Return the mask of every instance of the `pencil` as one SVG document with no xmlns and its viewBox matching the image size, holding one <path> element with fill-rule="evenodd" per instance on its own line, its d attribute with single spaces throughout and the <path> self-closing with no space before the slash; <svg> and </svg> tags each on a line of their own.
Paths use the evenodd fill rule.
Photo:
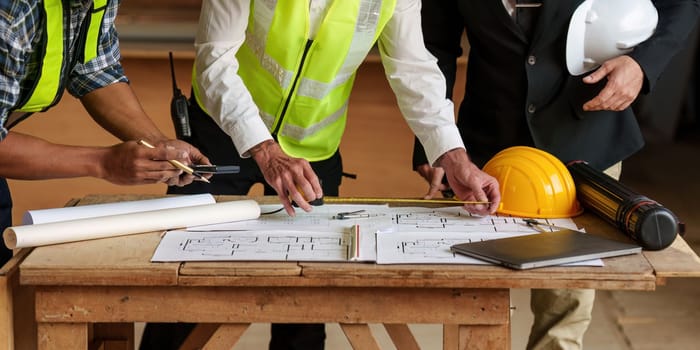
<svg viewBox="0 0 700 350">
<path fill-rule="evenodd" d="M 211 182 L 201 174 L 200 174 L 196 172 L 190 167 L 176 160 L 168 160 L 169 163 L 175 167 L 183 171 L 188 174 L 192 175 L 201 180 L 207 183 Z M 141 139 L 138 143 L 149 148 L 155 148 L 155 147 L 146 141 Z"/>
</svg>

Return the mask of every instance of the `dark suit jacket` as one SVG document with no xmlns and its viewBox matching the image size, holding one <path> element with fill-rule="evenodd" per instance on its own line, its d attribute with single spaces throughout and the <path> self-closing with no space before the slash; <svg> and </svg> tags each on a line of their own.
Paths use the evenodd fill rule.
<svg viewBox="0 0 700 350">
<path fill-rule="evenodd" d="M 606 81 L 594 85 L 584 84 L 581 77 L 570 76 L 566 68 L 565 55 L 566 38 L 570 17 L 582 0 L 543 0 L 532 39 L 528 40 L 524 33 L 507 13 L 501 0 L 425 0 L 423 4 L 423 28 L 426 46 L 438 58 L 440 67 L 447 78 L 449 98 L 455 81 L 456 59 L 461 55 L 460 38 L 465 28 L 470 45 L 465 96 L 458 113 L 458 125 L 469 154 L 473 161 L 481 166 L 500 150 L 515 145 L 529 145 L 548 151 L 566 163 L 573 160 L 585 160 L 598 169 L 604 169 L 636 152 L 643 146 L 643 139 L 631 108 L 620 112 L 605 111 L 587 112 L 582 111 L 582 104 L 597 95 Z M 682 0 L 654 1 L 660 16 L 655 35 L 640 45 L 630 54 L 641 66 L 645 74 L 644 93 L 651 89 L 666 65 L 691 31 L 698 16 L 698 2 Z M 415 158 L 414 165 L 421 164 L 421 158 Z"/>
</svg>

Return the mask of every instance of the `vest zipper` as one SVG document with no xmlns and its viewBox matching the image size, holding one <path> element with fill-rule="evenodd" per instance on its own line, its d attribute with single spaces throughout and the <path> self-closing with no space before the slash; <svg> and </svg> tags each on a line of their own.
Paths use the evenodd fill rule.
<svg viewBox="0 0 700 350">
<path fill-rule="evenodd" d="M 302 71 L 306 57 L 314 40 L 308 39 L 305 46 L 301 59 L 297 73 L 292 84 L 292 87 L 283 107 L 279 120 L 272 133 L 273 138 L 277 140 L 277 135 L 280 130 L 283 120 L 292 98 Z"/>
</svg>

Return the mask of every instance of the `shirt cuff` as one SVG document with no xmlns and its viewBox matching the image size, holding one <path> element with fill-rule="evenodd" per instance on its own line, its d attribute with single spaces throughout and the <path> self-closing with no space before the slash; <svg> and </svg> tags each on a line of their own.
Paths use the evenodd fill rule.
<svg viewBox="0 0 700 350">
<path fill-rule="evenodd" d="M 429 164 L 435 166 L 435 163 L 440 156 L 451 150 L 459 148 L 465 149 L 465 147 L 458 130 L 456 126 L 452 127 L 439 129 L 427 135 L 421 141 L 424 147 Z"/>
<path fill-rule="evenodd" d="M 262 142 L 268 140 L 273 139 L 267 127 L 259 116 L 256 118 L 246 118 L 234 124 L 228 133 L 232 139 L 235 146 L 238 151 L 241 158 L 247 158 L 251 157 L 249 150 Z"/>
</svg>

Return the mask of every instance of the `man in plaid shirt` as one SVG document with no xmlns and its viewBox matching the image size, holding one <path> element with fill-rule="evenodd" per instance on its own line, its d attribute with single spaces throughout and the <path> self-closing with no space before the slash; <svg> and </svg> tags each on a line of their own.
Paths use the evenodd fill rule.
<svg viewBox="0 0 700 350">
<path fill-rule="evenodd" d="M 181 186 L 192 182 L 194 178 L 169 164 L 166 160 L 177 160 L 186 164 L 209 163 L 208 159 L 192 146 L 182 141 L 170 139 L 162 133 L 145 113 L 130 86 L 121 66 L 118 38 L 114 24 L 119 0 L 0 0 L 0 233 L 11 224 L 11 211 L 12 203 L 6 178 L 30 180 L 92 176 L 123 185 L 161 183 Z M 59 101 L 65 89 L 80 100 L 91 117 L 100 125 L 123 142 L 109 147 L 89 147 L 55 144 L 39 138 L 12 131 L 12 127 L 35 112 L 45 111 Z M 0 247 L 0 267 L 12 256 L 3 243 Z M 155 145 L 153 149 L 138 145 L 140 139 Z"/>
</svg>

